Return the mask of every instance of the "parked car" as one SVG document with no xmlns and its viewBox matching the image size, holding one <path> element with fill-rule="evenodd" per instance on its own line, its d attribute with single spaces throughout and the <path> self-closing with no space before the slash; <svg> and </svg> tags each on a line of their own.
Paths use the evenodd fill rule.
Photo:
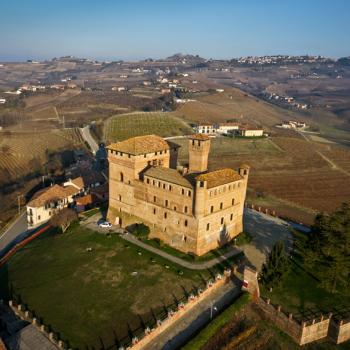
<svg viewBox="0 0 350 350">
<path fill-rule="evenodd" d="M 112 226 L 112 224 L 111 223 L 107 221 L 102 221 L 104 222 L 100 222 L 98 225 L 99 227 L 104 228 L 111 228 Z"/>
</svg>

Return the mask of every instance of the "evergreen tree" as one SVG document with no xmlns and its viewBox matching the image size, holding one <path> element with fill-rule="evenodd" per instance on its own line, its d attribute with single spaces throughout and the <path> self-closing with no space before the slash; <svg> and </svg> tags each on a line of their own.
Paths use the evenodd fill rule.
<svg viewBox="0 0 350 350">
<path fill-rule="evenodd" d="M 288 257 L 285 250 L 285 246 L 283 241 L 277 241 L 273 247 L 266 261 L 262 266 L 261 279 L 263 284 L 269 287 L 279 283 L 284 275 L 289 269 L 290 265 Z"/>
<path fill-rule="evenodd" d="M 333 293 L 339 288 L 349 286 L 350 266 L 350 208 L 349 204 L 343 204 L 339 209 L 330 215 L 320 214 L 316 216 L 315 221 L 308 239 L 303 247 L 301 247 L 301 252 L 304 256 L 305 264 L 320 280 L 323 287 Z"/>
</svg>

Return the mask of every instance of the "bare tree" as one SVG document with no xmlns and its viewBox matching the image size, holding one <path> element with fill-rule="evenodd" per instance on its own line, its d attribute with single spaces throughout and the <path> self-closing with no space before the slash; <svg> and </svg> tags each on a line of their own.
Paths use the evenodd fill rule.
<svg viewBox="0 0 350 350">
<path fill-rule="evenodd" d="M 61 228 L 62 233 L 64 233 L 69 227 L 73 222 L 78 220 L 78 216 L 76 212 L 73 210 L 69 208 L 64 208 L 53 216 L 50 221 L 51 225 L 57 227 Z"/>
</svg>

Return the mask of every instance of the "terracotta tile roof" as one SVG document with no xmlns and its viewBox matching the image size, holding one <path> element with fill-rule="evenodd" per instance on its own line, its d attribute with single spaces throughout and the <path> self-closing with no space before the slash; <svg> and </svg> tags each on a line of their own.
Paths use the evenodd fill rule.
<svg viewBox="0 0 350 350">
<path fill-rule="evenodd" d="M 235 171 L 232 169 L 226 168 L 224 169 L 216 170 L 211 172 L 205 173 L 199 175 L 194 178 L 198 181 L 207 181 L 207 188 L 211 188 L 219 186 L 228 183 L 237 181 L 242 179 L 242 177 Z"/>
<path fill-rule="evenodd" d="M 36 193 L 32 199 L 27 205 L 27 206 L 32 207 L 41 207 L 45 205 L 47 203 L 51 201 L 56 200 L 63 199 L 78 193 L 78 191 L 75 187 L 71 186 L 63 187 L 56 184 L 56 185 L 50 187 L 42 190 Z"/>
<path fill-rule="evenodd" d="M 147 135 L 145 136 L 139 136 L 109 145 L 107 148 L 108 149 L 134 155 L 139 155 L 147 153 L 152 153 L 158 151 L 167 150 L 170 148 L 168 143 L 162 137 L 155 135 Z"/>
<path fill-rule="evenodd" d="M 189 139 L 200 140 L 208 140 L 211 138 L 208 135 L 204 134 L 196 134 L 189 136 Z"/>
<path fill-rule="evenodd" d="M 72 182 L 72 183 L 80 189 L 83 189 L 84 187 L 84 181 L 82 177 L 81 176 L 76 178 L 70 181 Z"/>
<path fill-rule="evenodd" d="M 94 201 L 93 195 L 92 194 L 88 194 L 88 195 L 83 196 L 76 199 L 76 204 L 79 205 L 85 205 L 92 204 Z"/>
<path fill-rule="evenodd" d="M 185 177 L 180 174 L 177 170 L 169 168 L 159 167 L 151 167 L 144 172 L 144 175 L 163 181 L 178 185 L 189 188 L 193 188 L 193 187 L 190 181 Z"/>
</svg>

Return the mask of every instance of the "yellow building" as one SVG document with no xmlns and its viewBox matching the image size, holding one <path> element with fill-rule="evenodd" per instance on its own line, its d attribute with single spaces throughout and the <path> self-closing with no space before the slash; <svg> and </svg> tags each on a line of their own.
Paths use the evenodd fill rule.
<svg viewBox="0 0 350 350">
<path fill-rule="evenodd" d="M 145 222 L 151 227 L 151 237 L 160 239 L 169 245 L 182 251 L 201 255 L 226 243 L 242 231 L 242 221 L 249 171 L 249 167 L 244 165 L 239 168 L 238 172 L 227 168 L 208 172 L 208 159 L 210 148 L 210 138 L 206 135 L 198 134 L 189 137 L 189 166 L 177 169 L 177 156 L 179 146 L 158 136 L 152 135 L 135 137 L 118 143 L 112 144 L 108 147 L 109 171 L 109 206 L 108 217 L 112 223 L 119 224 L 124 227 L 134 222 Z"/>
</svg>

